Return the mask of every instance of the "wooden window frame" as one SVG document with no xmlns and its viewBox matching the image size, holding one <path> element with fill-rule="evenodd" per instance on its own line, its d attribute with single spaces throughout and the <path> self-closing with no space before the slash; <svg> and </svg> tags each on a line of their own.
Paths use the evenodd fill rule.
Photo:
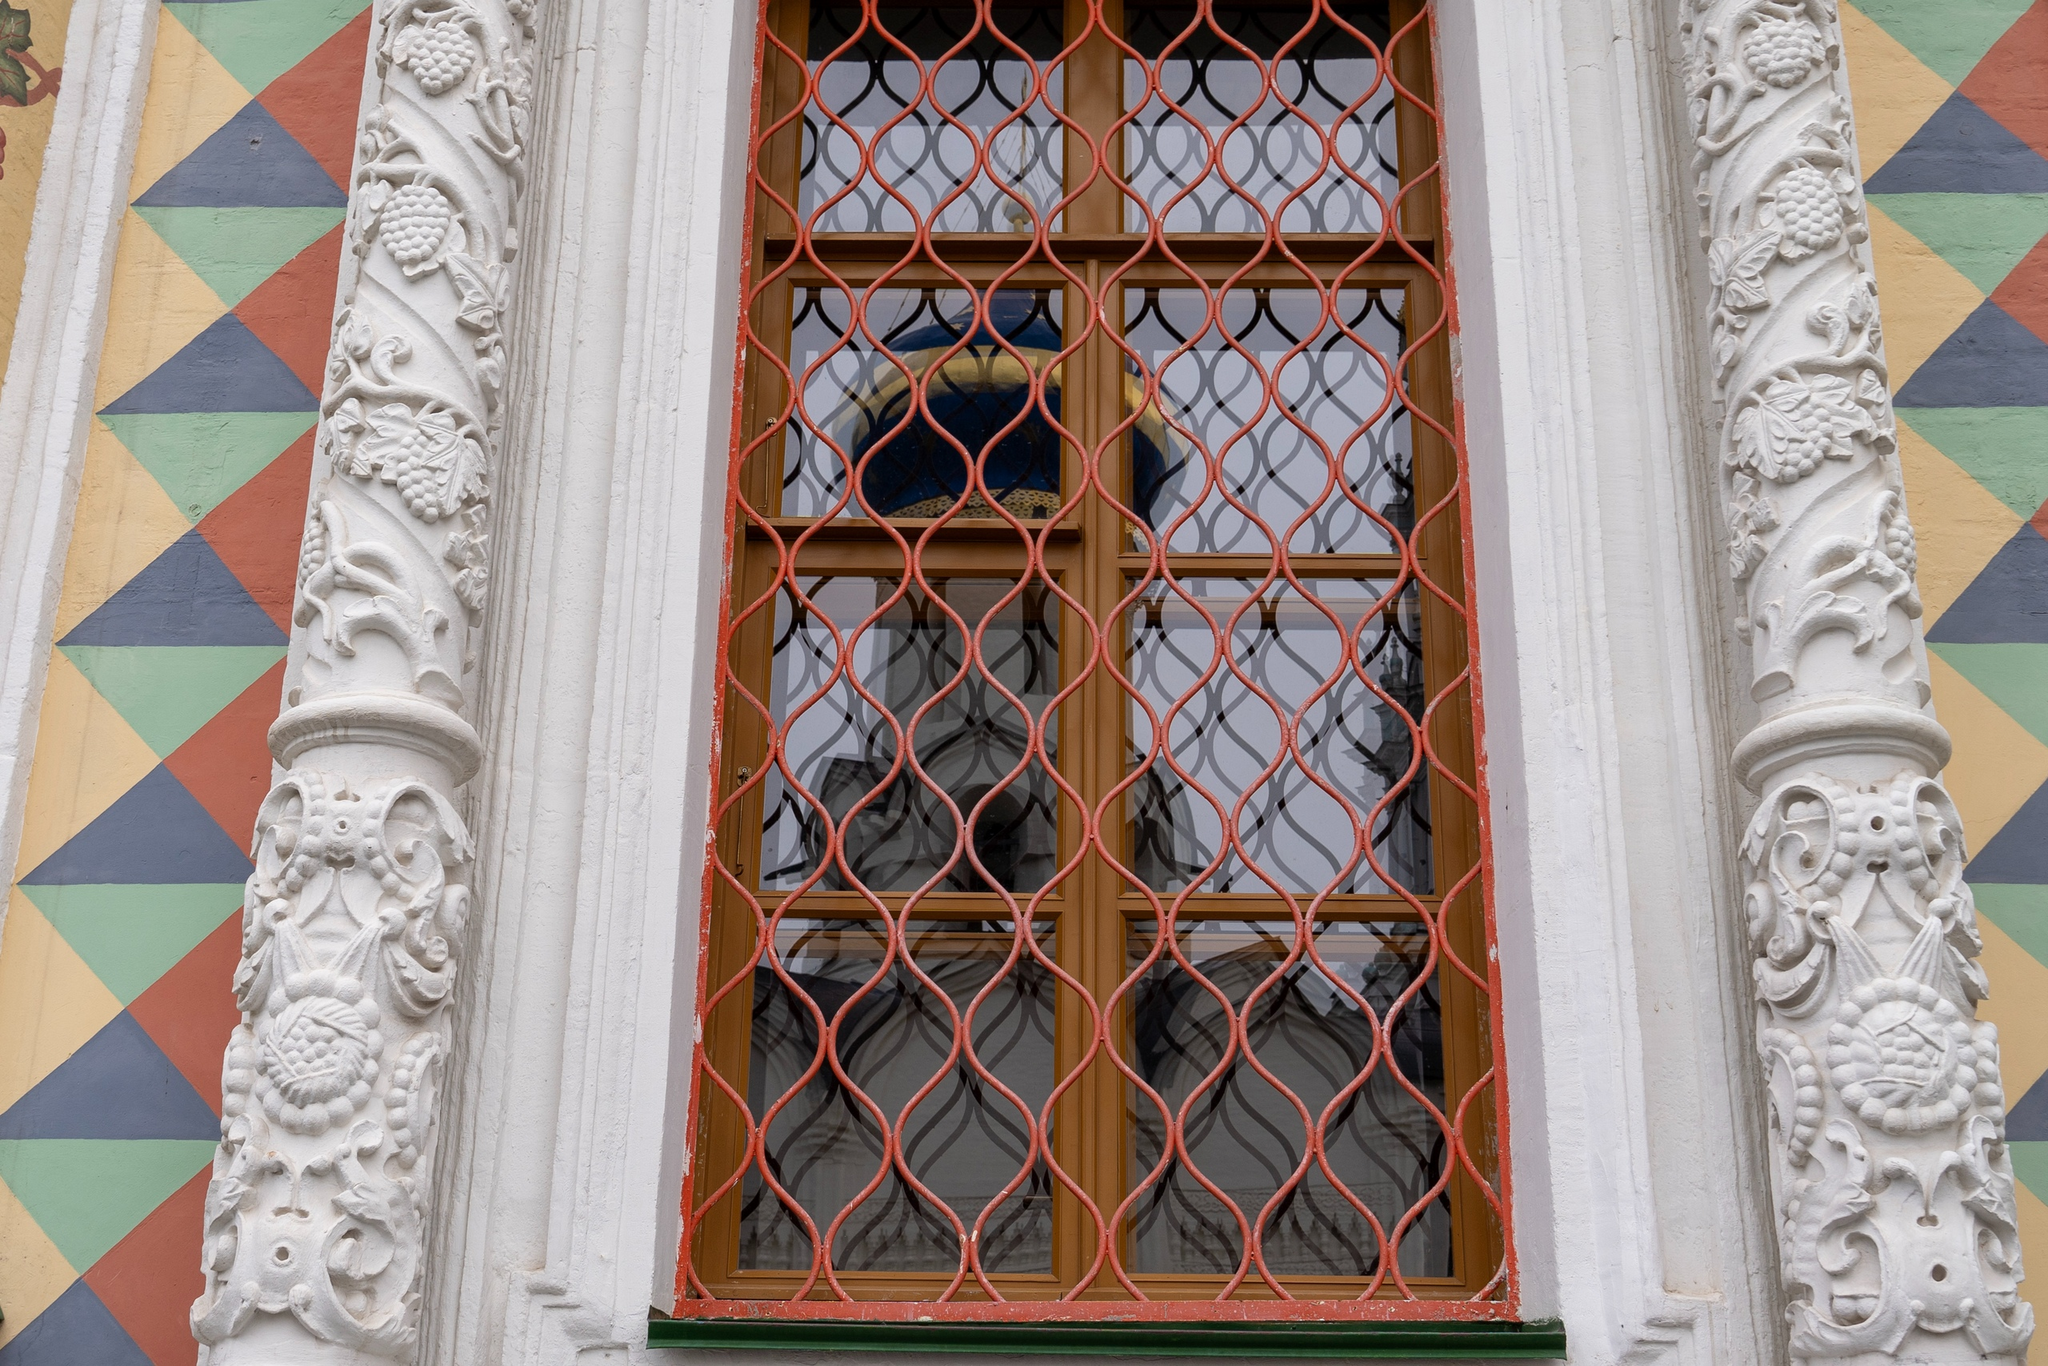
<svg viewBox="0 0 2048 1366">
<path fill-rule="evenodd" d="M 975 287 L 1062 288 L 1065 338 L 1092 296 L 1109 305 L 1117 288 L 1152 285 L 1295 289 L 1308 283 L 1401 290 L 1407 336 L 1425 319 L 1435 332 L 1407 352 L 1401 391 L 1410 409 L 1418 512 L 1455 497 L 1455 509 L 1432 519 L 1414 546 L 1414 562 L 1453 597 L 1469 602 L 1469 516 L 1454 428 L 1447 276 L 1433 129 L 1404 104 L 1398 134 L 1403 185 L 1398 231 L 1366 234 L 1168 234 L 1146 251 L 1147 235 L 1120 230 L 1121 196 L 1105 178 L 1070 203 L 1049 247 L 1087 282 L 1077 291 L 1023 234 L 934 234 L 921 261 L 911 233 L 801 233 L 767 194 L 753 200 L 743 295 L 794 252 L 813 260 L 756 300 L 753 330 L 788 356 L 792 292 L 807 285 L 961 286 L 931 262 L 934 254 Z M 1367 1300 L 1353 1278 L 1282 1277 L 1292 1302 L 1249 1277 L 1227 1302 L 1215 1298 L 1223 1277 L 1131 1276 L 1150 1299 L 1136 1302 L 1107 1274 L 1067 1301 L 1088 1257 L 1071 1232 L 1079 1205 L 1063 1188 L 1055 1195 L 1054 1271 L 1050 1277 L 990 1276 L 1006 1299 L 992 1302 L 968 1282 L 956 1300 L 935 1301 L 951 1276 L 838 1271 L 852 1304 L 818 1283 L 798 1300 L 805 1273 L 737 1271 L 737 1195 L 707 1213 L 681 1251 L 685 1269 L 711 1293 L 682 1293 L 677 1312 L 948 1319 L 1163 1311 L 1175 1319 L 1270 1313 L 1330 1319 L 1511 1318 L 1516 1297 L 1504 1194 L 1497 1207 L 1452 1163 L 1453 1276 L 1390 1278 Z M 1460 887 L 1455 948 L 1469 964 L 1490 964 L 1491 888 L 1484 876 L 1485 840 L 1470 615 L 1422 593 L 1425 691 L 1446 701 L 1428 721 L 1437 757 L 1482 799 L 1474 802 L 1430 768 L 1435 892 L 1415 899 L 1440 908 L 1446 885 Z M 730 520 L 730 613 L 768 590 L 779 573 L 777 542 L 812 532 L 789 572 L 904 573 L 904 554 L 886 526 L 851 517 L 831 524 L 777 515 Z M 1131 922 L 1154 912 L 1094 858 L 1041 904 L 1058 926 L 1058 957 L 1100 1001 L 1121 981 Z M 1156 558 L 1130 551 L 1119 514 L 1091 495 L 1061 521 L 1033 526 L 1046 572 L 1060 576 L 1098 622 L 1110 619 L 1129 579 Z M 1103 1141 L 1101 1127 L 1124 1129 L 1124 1079 L 1098 1063 L 1071 1093 L 1054 1128 L 1061 1159 L 1109 1213 L 1123 1192 L 1123 1142 Z M 1124 695 L 1099 671 L 1061 714 L 1061 769 L 1092 802 L 1123 777 Z M 1500 1055 L 1499 1017 L 1458 974 L 1439 969 L 1447 1098 L 1483 1080 Z M 1065 364 L 1062 417 L 1092 450 L 1122 417 L 1118 351 L 1099 328 Z M 931 531 L 918 555 L 925 570 L 1010 577 L 1026 570 L 1029 552 L 1007 522 L 953 520 Z M 1099 34 L 1070 59 L 1065 113 L 1099 135 L 1121 114 L 1122 56 Z M 746 962 L 754 938 L 751 911 L 716 878 L 705 925 L 700 995 Z M 741 336 L 735 452 L 778 426 L 780 395 Z M 716 791 L 734 793 L 758 767 L 767 741 L 755 716 L 727 707 Z M 761 789 L 758 784 L 715 831 L 718 857 L 757 884 Z M 1396 27 L 1418 20 L 1424 37 L 1392 55 L 1397 76 L 1426 103 L 1435 99 L 1425 0 L 1392 0 Z M 727 1078 L 746 1075 L 747 1011 L 731 1008 L 702 1018 L 704 1057 Z M 1402 571 L 1401 554 L 1288 555 L 1301 578 L 1393 578 Z M 1195 892 L 1178 897 L 1188 917 L 1291 920 L 1279 897 Z M 701 1095 L 692 1107 L 693 1169 L 716 1174 L 736 1166 L 735 1124 L 704 1122 Z M 1476 1154 L 1504 1193 L 1503 1085 L 1497 1077 L 1478 1103 Z M 1317 903 L 1316 920 L 1418 920 L 1406 896 L 1336 896 Z M 786 59 L 762 76 L 766 42 L 757 47 L 757 129 L 789 114 L 801 89 Z M 1273 557 L 1159 553 L 1155 557 L 1185 574 L 1264 578 Z M 761 176 L 796 203 L 795 126 L 759 144 Z M 920 917 L 985 917 L 1006 907 L 995 893 L 928 893 L 920 899 Z M 773 612 L 756 612 L 727 642 L 766 684 Z M 802 55 L 807 0 L 764 0 L 763 25 Z M 773 508 L 769 460 L 759 454 L 736 469 L 739 493 L 757 508 Z M 1121 24 L 1121 0 L 1066 0 L 1067 34 L 1091 20 Z M 1080 1056 L 1081 1008 L 1063 997 L 1058 1020 L 1062 1074 Z M 1070 446 L 1063 461 L 1063 492 L 1078 488 L 1082 461 Z M 805 893 L 809 914 L 838 898 L 865 905 L 860 893 Z M 1063 801 L 1058 843 L 1064 859 L 1079 845 Z M 1068 180 L 1088 164 L 1085 144 L 1069 135 Z M 1061 682 L 1072 678 L 1074 633 L 1061 631 Z M 911 541 L 932 527 L 932 519 L 891 519 Z M 1121 480 L 1128 466 L 1118 445 L 1102 452 Z"/>
</svg>

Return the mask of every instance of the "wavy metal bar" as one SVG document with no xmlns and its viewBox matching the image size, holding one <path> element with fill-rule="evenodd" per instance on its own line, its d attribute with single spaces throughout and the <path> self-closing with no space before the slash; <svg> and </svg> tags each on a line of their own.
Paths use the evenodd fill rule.
<svg viewBox="0 0 2048 1366">
<path fill-rule="evenodd" d="M 1313 1297 L 1320 1317 L 1512 1315 L 1474 770 L 1460 751 L 1475 690 L 1461 573 L 1464 474 L 1430 370 L 1449 320 L 1435 234 L 1437 109 L 1426 85 L 1432 20 L 1426 4 L 1221 2 L 1181 8 L 1006 3 L 931 8 L 817 1 L 765 22 L 750 186 L 763 236 L 740 330 L 744 414 L 731 456 L 736 591 L 720 645 L 726 726 L 692 1081 L 700 1118 L 685 1199 L 679 1313 L 955 1320 L 1120 1316 L 1136 1301 L 1192 1321 Z"/>
<path fill-rule="evenodd" d="M 449 1045 L 447 1011 L 465 914 L 472 843 L 450 798 L 480 762 L 478 735 L 461 714 L 485 597 L 488 483 L 502 424 L 507 296 L 532 86 L 534 0 L 378 0 L 373 33 L 377 87 L 362 122 L 346 230 L 354 258 L 352 285 L 334 326 L 294 619 L 299 681 L 268 737 L 287 773 L 259 810 L 235 991 L 244 1016 L 226 1051 L 222 1137 L 205 1206 L 204 1288 L 190 1319 L 213 1364 L 411 1360 L 416 1348 L 438 1078 Z"/>
<path fill-rule="evenodd" d="M 1987 992 L 1960 820 L 1938 777 L 1951 743 L 1931 714 L 1912 528 L 1907 518 L 1837 15 L 1828 0 L 1689 0 L 1681 36 L 1712 290 L 1710 330 L 1730 569 L 1743 598 L 1738 630 L 1753 648 L 1752 693 L 1763 719 L 1735 750 L 1736 773 L 1763 797 L 1740 850 L 1758 1007 L 1757 1040 L 1768 1087 L 1776 1221 L 1794 1361 L 2021 1363 L 2034 1325 L 2016 1290 L 2022 1271 L 1994 1027 L 1974 1017 Z"/>
</svg>

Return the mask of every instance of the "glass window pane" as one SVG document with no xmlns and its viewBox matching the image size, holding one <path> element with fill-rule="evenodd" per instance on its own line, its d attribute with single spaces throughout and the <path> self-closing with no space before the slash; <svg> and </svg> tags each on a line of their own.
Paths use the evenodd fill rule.
<svg viewBox="0 0 2048 1366">
<path fill-rule="evenodd" d="M 1286 232 L 1377 232 L 1399 184 L 1394 91 L 1377 58 L 1390 38 L 1387 2 L 1324 4 L 1319 18 L 1309 4 L 1272 0 L 1212 0 L 1203 16 L 1191 0 L 1125 0 L 1127 39 L 1146 59 L 1156 59 L 1157 90 L 1148 90 L 1145 61 L 1125 60 L 1124 108 L 1139 111 L 1125 130 L 1126 228 L 1143 232 L 1154 214 L 1165 232 L 1264 232 L 1274 210 Z"/>
<path fill-rule="evenodd" d="M 806 286 L 795 291 L 789 364 L 801 391 L 796 417 L 784 433 L 781 508 L 785 516 L 887 517 L 940 517 L 968 494 L 955 517 L 994 518 L 991 500 L 1022 519 L 1044 519 L 1060 505 L 1060 372 L 1053 360 L 1061 345 L 1061 292 L 1049 289 L 996 290 L 986 297 L 987 318 L 978 320 L 974 295 L 961 289 L 876 288 L 864 291 L 860 321 L 845 290 Z M 1032 395 L 1033 378 L 1044 375 L 1043 400 Z M 859 497 L 849 492 L 853 475 L 859 476 Z"/>
<path fill-rule="evenodd" d="M 1387 581 L 1305 579 L 1306 597 L 1292 586 L 1229 578 L 1185 578 L 1148 586 L 1126 615 L 1128 676 L 1137 696 L 1128 702 L 1129 769 L 1142 775 L 1126 794 L 1129 865 L 1140 884 L 1160 892 L 1386 893 L 1392 883 L 1422 895 L 1433 891 L 1427 767 L 1419 762 L 1410 718 L 1419 718 L 1425 704 L 1418 594 L 1412 584 L 1390 598 Z"/>
<path fill-rule="evenodd" d="M 922 220 L 938 232 L 1025 232 L 1061 199 L 1064 134 L 1053 112 L 1062 99 L 1062 70 L 1048 66 L 1062 49 L 1061 7 L 996 2 L 982 22 L 973 3 L 880 4 L 868 21 L 858 0 L 812 0 L 807 59 L 815 89 L 804 113 L 798 210 L 817 232 L 909 232 Z"/>
<path fill-rule="evenodd" d="M 1149 550 L 1148 530 L 1164 536 L 1173 552 L 1269 554 L 1283 535 L 1292 554 L 1398 552 L 1394 531 L 1407 532 L 1414 518 L 1413 453 L 1410 417 L 1389 379 L 1406 346 L 1400 290 L 1342 289 L 1335 297 L 1336 317 L 1325 317 L 1323 296 L 1310 289 L 1238 289 L 1217 296 L 1217 319 L 1209 319 L 1209 299 L 1200 288 L 1131 288 L 1124 291 L 1125 341 L 1137 354 L 1125 377 L 1126 407 L 1143 413 L 1127 439 L 1129 504 L 1146 530 L 1133 529 L 1133 549 Z M 1158 401 L 1148 404 L 1142 373 L 1158 374 Z"/>
<path fill-rule="evenodd" d="M 771 892 L 799 888 L 824 863 L 819 889 L 912 892 L 937 878 L 937 890 L 1033 892 L 1044 886 L 1057 866 L 1057 793 L 1046 766 L 1058 760 L 1054 723 L 1033 745 L 1030 722 L 1045 717 L 1059 677 L 1058 604 L 1044 583 L 957 577 L 934 581 L 935 597 L 893 578 L 800 576 L 778 596 L 769 706 L 783 745 L 765 783 L 760 885 Z M 899 754 L 899 729 L 917 762 L 891 775 Z M 976 625 L 982 626 L 979 660 L 969 666 L 966 645 Z M 953 806 L 968 820 L 968 847 L 956 849 L 960 827 Z M 828 859 L 837 831 L 840 855 Z"/>
<path fill-rule="evenodd" d="M 765 1129 L 763 1164 L 821 1234 L 849 1207 L 832 1249 L 839 1271 L 953 1272 L 960 1265 L 963 1240 L 945 1210 L 950 1209 L 970 1233 L 986 1210 L 978 1241 L 983 1268 L 992 1274 L 1050 1272 L 1052 1181 L 1044 1159 L 1033 1152 L 1031 1132 L 1054 1084 L 1054 979 L 1011 921 L 908 920 L 893 951 L 885 922 L 789 919 L 776 924 L 772 951 L 754 971 L 748 1108 L 757 1117 L 781 1106 Z M 805 1270 L 812 1264 L 813 1240 L 755 1165 L 743 1181 L 739 1265 L 742 1270 Z M 954 1020 L 973 1009 L 972 1052 L 948 1063 L 955 1037 Z M 903 1167 L 944 1205 L 926 1199 L 890 1164 L 886 1134 L 896 1131 Z M 1053 929 L 1042 921 L 1033 926 L 1038 955 L 1053 957 Z M 830 1059 L 820 1019 L 835 1028 Z M 1022 1176 L 1022 1184 L 990 1209 L 1005 1187 Z M 989 1081 L 992 1074 L 1014 1093 L 1021 1106 Z"/>
<path fill-rule="evenodd" d="M 1132 997 L 1132 1066 L 1157 1100 L 1130 1086 L 1130 1184 L 1151 1180 L 1129 1214 L 1130 1268 L 1140 1274 L 1232 1274 L 1245 1253 L 1244 1227 L 1257 1227 L 1265 1264 L 1274 1275 L 1367 1277 L 1379 1269 L 1379 1242 L 1358 1205 L 1370 1211 L 1389 1240 L 1403 1215 L 1424 1202 L 1451 1159 L 1443 1129 L 1401 1079 L 1441 1110 L 1444 1099 L 1441 1015 L 1424 927 L 1406 922 L 1316 923 L 1300 944 L 1292 922 L 1177 920 L 1171 945 L 1159 944 L 1156 922 L 1135 923 L 1129 949 L 1131 971 L 1157 948 Z M 1452 1272 L 1449 1198 L 1439 1193 L 1399 1241 L 1398 1264 L 1405 1276 L 1448 1276 Z M 1307 1156 L 1310 1132 L 1319 1134 L 1328 1170 Z M 1169 1118 L 1183 1135 L 1185 1161 L 1169 1145 Z M 1384 1033 L 1386 1052 L 1373 1062 L 1375 1022 Z M 1233 1039 L 1233 1016 L 1243 1018 L 1241 1042 Z M 1198 1175 L 1236 1206 L 1236 1215 Z"/>
</svg>

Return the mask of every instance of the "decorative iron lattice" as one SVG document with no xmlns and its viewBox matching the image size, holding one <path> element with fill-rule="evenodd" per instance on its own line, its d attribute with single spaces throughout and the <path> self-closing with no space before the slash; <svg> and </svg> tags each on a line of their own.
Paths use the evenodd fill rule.
<svg viewBox="0 0 2048 1366">
<path fill-rule="evenodd" d="M 723 739 L 704 936 L 679 1313 L 969 1317 L 1290 1315 L 1509 1317 L 1514 1308 L 1464 528 L 1463 464 L 1452 429 L 1430 16 L 1422 0 L 1069 0 L 1062 4 L 767 0 L 732 486 L 732 596 L 720 657 Z"/>
</svg>

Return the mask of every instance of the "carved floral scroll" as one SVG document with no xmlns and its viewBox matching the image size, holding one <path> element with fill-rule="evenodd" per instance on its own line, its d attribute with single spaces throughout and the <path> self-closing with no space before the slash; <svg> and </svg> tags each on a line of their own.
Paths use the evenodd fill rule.
<svg viewBox="0 0 2048 1366">
<path fill-rule="evenodd" d="M 346 300 L 334 325 L 294 618 L 298 682 L 269 739 L 287 773 L 260 809 L 234 990 L 243 1015 L 224 1059 L 222 1139 L 206 1201 L 202 1295 L 191 1311 L 193 1330 L 215 1364 L 412 1359 L 416 1346 L 436 1102 L 464 918 L 472 843 L 451 797 L 479 763 L 477 734 L 460 715 L 486 595 L 489 479 L 501 428 L 505 370 L 504 321 L 532 86 L 534 0 L 377 0 L 373 33 L 377 93 L 362 121 L 346 229 L 352 256 Z"/>
<path fill-rule="evenodd" d="M 1711 295 L 1708 319 L 1729 564 L 1744 606 L 1737 628 L 1752 648 L 1751 690 L 1762 720 L 1735 752 L 1739 776 L 1764 795 L 1740 849 L 1773 1159 L 1772 1186 L 1794 1361 L 2022 1363 L 2033 1323 L 2016 1290 L 2022 1273 L 1995 1029 L 1974 1016 L 1987 992 L 1959 816 L 1937 777 L 1950 741 L 1930 712 L 1914 539 L 1906 509 L 1836 12 L 1829 0 L 1685 0 L 1685 69 Z"/>
</svg>

